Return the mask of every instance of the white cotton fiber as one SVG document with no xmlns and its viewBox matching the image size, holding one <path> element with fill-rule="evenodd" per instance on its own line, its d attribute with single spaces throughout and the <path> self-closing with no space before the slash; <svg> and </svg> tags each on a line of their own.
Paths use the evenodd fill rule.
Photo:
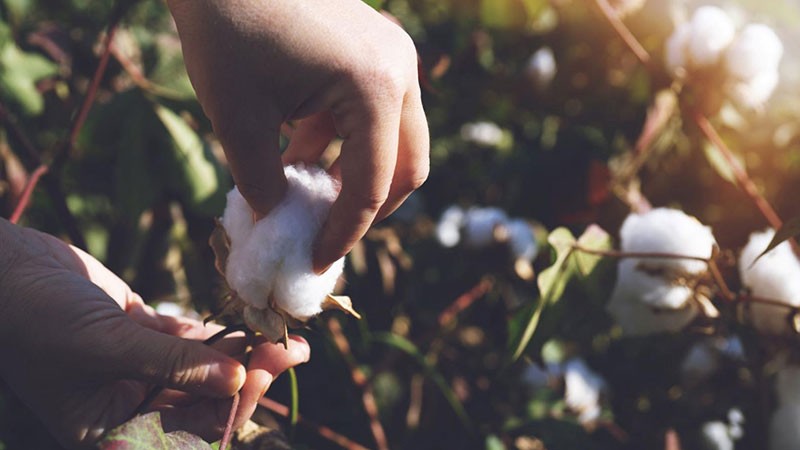
<svg viewBox="0 0 800 450">
<path fill-rule="evenodd" d="M 579 421 L 584 422 L 588 422 L 597 419 L 601 412 L 600 397 L 602 392 L 605 388 L 605 382 L 602 376 L 591 370 L 581 358 L 573 358 L 566 363 L 564 368 L 565 390 L 565 402 L 567 407 L 579 413 Z"/>
<path fill-rule="evenodd" d="M 770 27 L 762 24 L 749 24 L 741 30 L 726 52 L 725 59 L 727 69 L 730 74 L 739 79 L 748 80 L 766 72 L 776 72 L 783 54 L 783 46 L 781 40 Z"/>
<path fill-rule="evenodd" d="M 696 315 L 698 310 L 694 302 L 690 302 L 693 292 L 691 288 L 678 282 L 678 278 L 701 276 L 707 269 L 706 262 L 688 259 L 660 258 L 622 258 L 618 265 L 617 281 L 607 309 L 627 334 L 645 334 L 666 331 L 677 331 L 687 325 Z M 666 208 L 657 208 L 643 214 L 632 214 L 627 217 L 620 230 L 622 252 L 630 253 L 663 253 L 706 258 L 711 256 L 715 241 L 710 229 L 692 217 L 680 211 Z"/>
<path fill-rule="evenodd" d="M 228 204 L 221 221 L 232 243 L 225 273 L 228 284 L 246 304 L 264 310 L 273 301 L 275 305 L 296 319 L 305 320 L 321 312 L 321 303 L 332 290 L 343 269 L 344 258 L 337 261 L 322 275 L 316 275 L 312 268 L 312 245 L 339 191 L 339 185 L 323 170 L 315 167 L 287 166 L 285 172 L 288 182 L 288 188 L 284 200 L 264 218 L 253 224 L 254 213 L 236 188 L 228 194 Z"/>
<path fill-rule="evenodd" d="M 690 21 L 691 31 L 688 42 L 689 58 L 693 66 L 700 68 L 712 66 L 718 62 L 723 52 L 734 39 L 735 29 L 732 19 L 721 9 L 713 6 L 702 6 L 695 11 Z"/>
<path fill-rule="evenodd" d="M 504 133 L 502 129 L 496 124 L 492 122 L 483 121 L 479 122 L 465 124 L 461 127 L 460 134 L 463 140 L 469 142 L 486 147 L 495 147 L 499 145 L 503 139 Z"/>
<path fill-rule="evenodd" d="M 704 446 L 703 447 L 704 449 L 713 450 L 734 450 L 735 446 L 734 440 L 730 434 L 729 429 L 729 425 L 721 421 L 713 421 L 711 422 L 707 422 L 702 426 L 701 431 Z"/>
<path fill-rule="evenodd" d="M 779 75 L 776 69 L 770 71 L 762 72 L 751 78 L 743 80 L 732 81 L 728 86 L 727 93 L 734 101 L 740 105 L 750 109 L 758 109 L 762 107 L 771 96 L 778 84 L 779 80 Z"/>
<path fill-rule="evenodd" d="M 551 83 L 555 76 L 557 71 L 557 67 L 553 51 L 548 47 L 542 47 L 535 52 L 529 59 L 527 64 L 526 71 L 527 76 L 532 80 L 537 89 L 544 89 Z"/>
<path fill-rule="evenodd" d="M 752 233 L 747 244 L 742 251 L 739 261 L 739 270 L 742 284 L 749 289 L 754 296 L 780 301 L 793 306 L 800 306 L 800 263 L 795 255 L 789 242 L 784 242 L 763 256 L 754 265 L 753 262 L 767 247 L 774 235 L 774 231 L 770 229 L 765 231 Z M 786 308 L 753 302 L 749 305 L 753 326 L 761 332 L 771 334 L 782 334 L 791 333 L 788 317 L 790 310 Z"/>
<path fill-rule="evenodd" d="M 461 239 L 461 229 L 464 223 L 466 212 L 460 207 L 456 205 L 452 205 L 445 210 L 438 223 L 436 229 L 436 236 L 441 245 L 448 248 L 453 247 L 459 243 Z"/>
<path fill-rule="evenodd" d="M 464 220 L 464 239 L 467 246 L 474 248 L 480 248 L 488 246 L 496 241 L 495 234 L 495 229 L 506 222 L 508 218 L 505 212 L 498 208 L 490 207 L 480 208 L 474 207 L 467 210 Z"/>
<path fill-rule="evenodd" d="M 679 23 L 676 27 L 666 42 L 664 55 L 666 68 L 673 76 L 677 76 L 681 69 L 688 70 L 688 60 L 687 56 L 688 48 L 688 43 L 691 36 L 692 26 L 688 23 Z"/>
</svg>

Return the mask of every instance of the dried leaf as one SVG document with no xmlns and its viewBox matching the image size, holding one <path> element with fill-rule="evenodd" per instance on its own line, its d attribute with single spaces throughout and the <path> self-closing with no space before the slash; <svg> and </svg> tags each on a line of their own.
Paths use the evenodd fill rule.
<svg viewBox="0 0 800 450">
<path fill-rule="evenodd" d="M 323 311 L 330 310 L 341 310 L 361 320 L 361 315 L 353 309 L 351 299 L 347 296 L 340 296 L 328 294 L 321 306 Z"/>
<path fill-rule="evenodd" d="M 271 308 L 259 309 L 248 304 L 244 309 L 243 314 L 243 318 L 246 325 L 252 330 L 261 333 L 269 342 L 277 343 L 284 339 L 288 333 L 286 322 L 283 316 Z"/>
<path fill-rule="evenodd" d="M 212 249 L 215 256 L 215 267 L 220 274 L 225 278 L 227 262 L 230 252 L 231 241 L 224 227 L 219 219 L 215 219 L 215 223 L 216 225 L 209 238 L 209 244 Z"/>
</svg>

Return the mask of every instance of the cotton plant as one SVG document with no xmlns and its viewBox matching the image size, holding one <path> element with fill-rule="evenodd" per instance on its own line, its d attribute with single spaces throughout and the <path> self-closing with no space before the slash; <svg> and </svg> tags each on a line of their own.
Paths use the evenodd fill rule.
<svg viewBox="0 0 800 450">
<path fill-rule="evenodd" d="M 733 19 L 723 10 L 714 6 L 702 6 L 696 10 L 688 21 L 678 24 L 665 43 L 664 60 L 668 72 L 674 77 L 685 81 L 710 98 L 718 95 L 748 109 L 760 109 L 771 96 L 779 81 L 778 67 L 783 54 L 783 44 L 775 32 L 765 24 L 748 24 L 737 31 Z"/>
<path fill-rule="evenodd" d="M 761 333 L 771 335 L 792 335 L 797 333 L 797 328 L 793 322 L 794 316 L 793 308 L 800 308 L 800 263 L 788 241 L 782 243 L 759 258 L 774 236 L 774 230 L 769 229 L 764 231 L 752 233 L 739 258 L 738 266 L 742 284 L 753 296 L 777 302 L 778 305 L 756 301 L 750 301 L 743 304 L 746 319 Z"/>
<path fill-rule="evenodd" d="M 606 309 L 627 335 L 642 335 L 661 332 L 675 332 L 682 329 L 695 319 L 701 310 L 709 313 L 710 303 L 696 292 L 695 284 L 707 274 L 707 264 L 703 261 L 688 258 L 638 257 L 624 257 L 618 263 L 617 280 Z M 705 226 L 696 219 L 678 210 L 666 208 L 657 208 L 642 214 L 631 213 L 625 220 L 620 231 L 622 253 L 661 253 L 707 259 L 711 257 L 716 243 L 710 228 Z"/>
<path fill-rule="evenodd" d="M 312 244 L 339 192 L 339 184 L 322 169 L 300 165 L 284 167 L 288 185 L 285 198 L 265 217 L 258 219 L 237 188 L 228 193 L 225 211 L 210 242 L 217 256 L 217 268 L 225 277 L 230 297 L 223 310 L 223 315 L 239 315 L 251 330 L 259 332 L 272 342 L 285 341 L 288 327 L 297 327 L 327 309 L 340 309 L 358 317 L 348 298 L 331 295 L 344 267 L 344 258 L 339 259 L 321 274 L 316 274 L 312 267 Z"/>
<path fill-rule="evenodd" d="M 529 279 L 533 277 L 533 270 L 531 264 L 538 254 L 539 248 L 531 223 L 523 219 L 509 217 L 506 212 L 499 208 L 493 207 L 472 207 L 465 209 L 457 205 L 452 205 L 443 212 L 437 225 L 435 232 L 437 239 L 442 246 L 450 248 L 459 245 L 475 250 L 479 250 L 498 244 L 506 245 L 510 252 L 517 274 L 524 279 Z"/>
</svg>

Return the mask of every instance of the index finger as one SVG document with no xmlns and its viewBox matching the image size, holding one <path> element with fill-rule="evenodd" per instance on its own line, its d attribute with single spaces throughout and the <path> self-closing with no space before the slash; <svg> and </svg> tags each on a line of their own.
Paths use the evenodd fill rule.
<svg viewBox="0 0 800 450">
<path fill-rule="evenodd" d="M 335 116 L 339 130 L 344 137 L 339 163 L 341 174 L 342 188 L 319 235 L 313 256 L 314 270 L 319 273 L 325 270 L 334 262 L 346 254 L 366 232 L 375 219 L 377 213 L 388 197 L 397 157 L 401 103 L 397 102 L 380 110 L 349 114 L 340 119 Z"/>
</svg>

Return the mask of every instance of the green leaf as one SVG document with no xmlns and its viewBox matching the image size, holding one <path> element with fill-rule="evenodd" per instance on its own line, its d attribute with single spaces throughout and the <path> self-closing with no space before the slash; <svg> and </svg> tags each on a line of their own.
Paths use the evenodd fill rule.
<svg viewBox="0 0 800 450">
<path fill-rule="evenodd" d="M 27 53 L 21 50 L 12 40 L 8 29 L 4 24 L 0 23 L 0 94 L 14 102 L 20 106 L 25 115 L 37 115 L 41 113 L 44 107 L 44 100 L 36 87 L 36 82 L 44 77 L 51 76 L 57 73 L 57 65 L 41 55 L 34 53 Z"/>
<path fill-rule="evenodd" d="M 395 333 L 375 333 L 370 337 L 375 341 L 404 352 L 416 360 L 423 369 L 425 373 L 434 383 L 442 393 L 451 407 L 467 430 L 471 430 L 471 422 L 463 406 L 444 378 L 434 366 L 430 364 L 426 358 L 412 342 L 405 338 L 396 334 Z"/>
<path fill-rule="evenodd" d="M 222 172 L 210 151 L 195 131 L 177 114 L 160 104 L 154 104 L 156 114 L 169 135 L 177 170 L 180 175 L 177 179 L 166 180 L 178 191 L 186 205 L 198 212 L 209 215 L 219 214 L 223 208 L 227 189 L 223 180 Z"/>
<path fill-rule="evenodd" d="M 607 250 L 611 248 L 612 244 L 611 236 L 604 230 L 596 224 L 590 224 L 578 240 L 578 246 L 584 249 L 591 250 Z M 585 277 L 591 274 L 603 258 L 603 256 L 580 251 L 576 251 L 574 255 L 576 267 L 580 275 Z"/>
<path fill-rule="evenodd" d="M 114 429 L 100 442 L 99 449 L 104 450 L 210 450 L 211 446 L 195 435 L 181 431 L 165 433 L 162 426 L 159 412 L 154 412 L 136 417 Z"/>
<path fill-rule="evenodd" d="M 784 223 L 775 233 L 774 237 L 763 252 L 754 260 L 752 264 L 755 264 L 755 262 L 767 253 L 785 241 L 795 237 L 800 236 L 800 216 L 791 219 Z"/>
<path fill-rule="evenodd" d="M 497 436 L 493 434 L 486 436 L 485 443 L 485 450 L 506 450 L 506 447 L 502 440 Z"/>
</svg>

